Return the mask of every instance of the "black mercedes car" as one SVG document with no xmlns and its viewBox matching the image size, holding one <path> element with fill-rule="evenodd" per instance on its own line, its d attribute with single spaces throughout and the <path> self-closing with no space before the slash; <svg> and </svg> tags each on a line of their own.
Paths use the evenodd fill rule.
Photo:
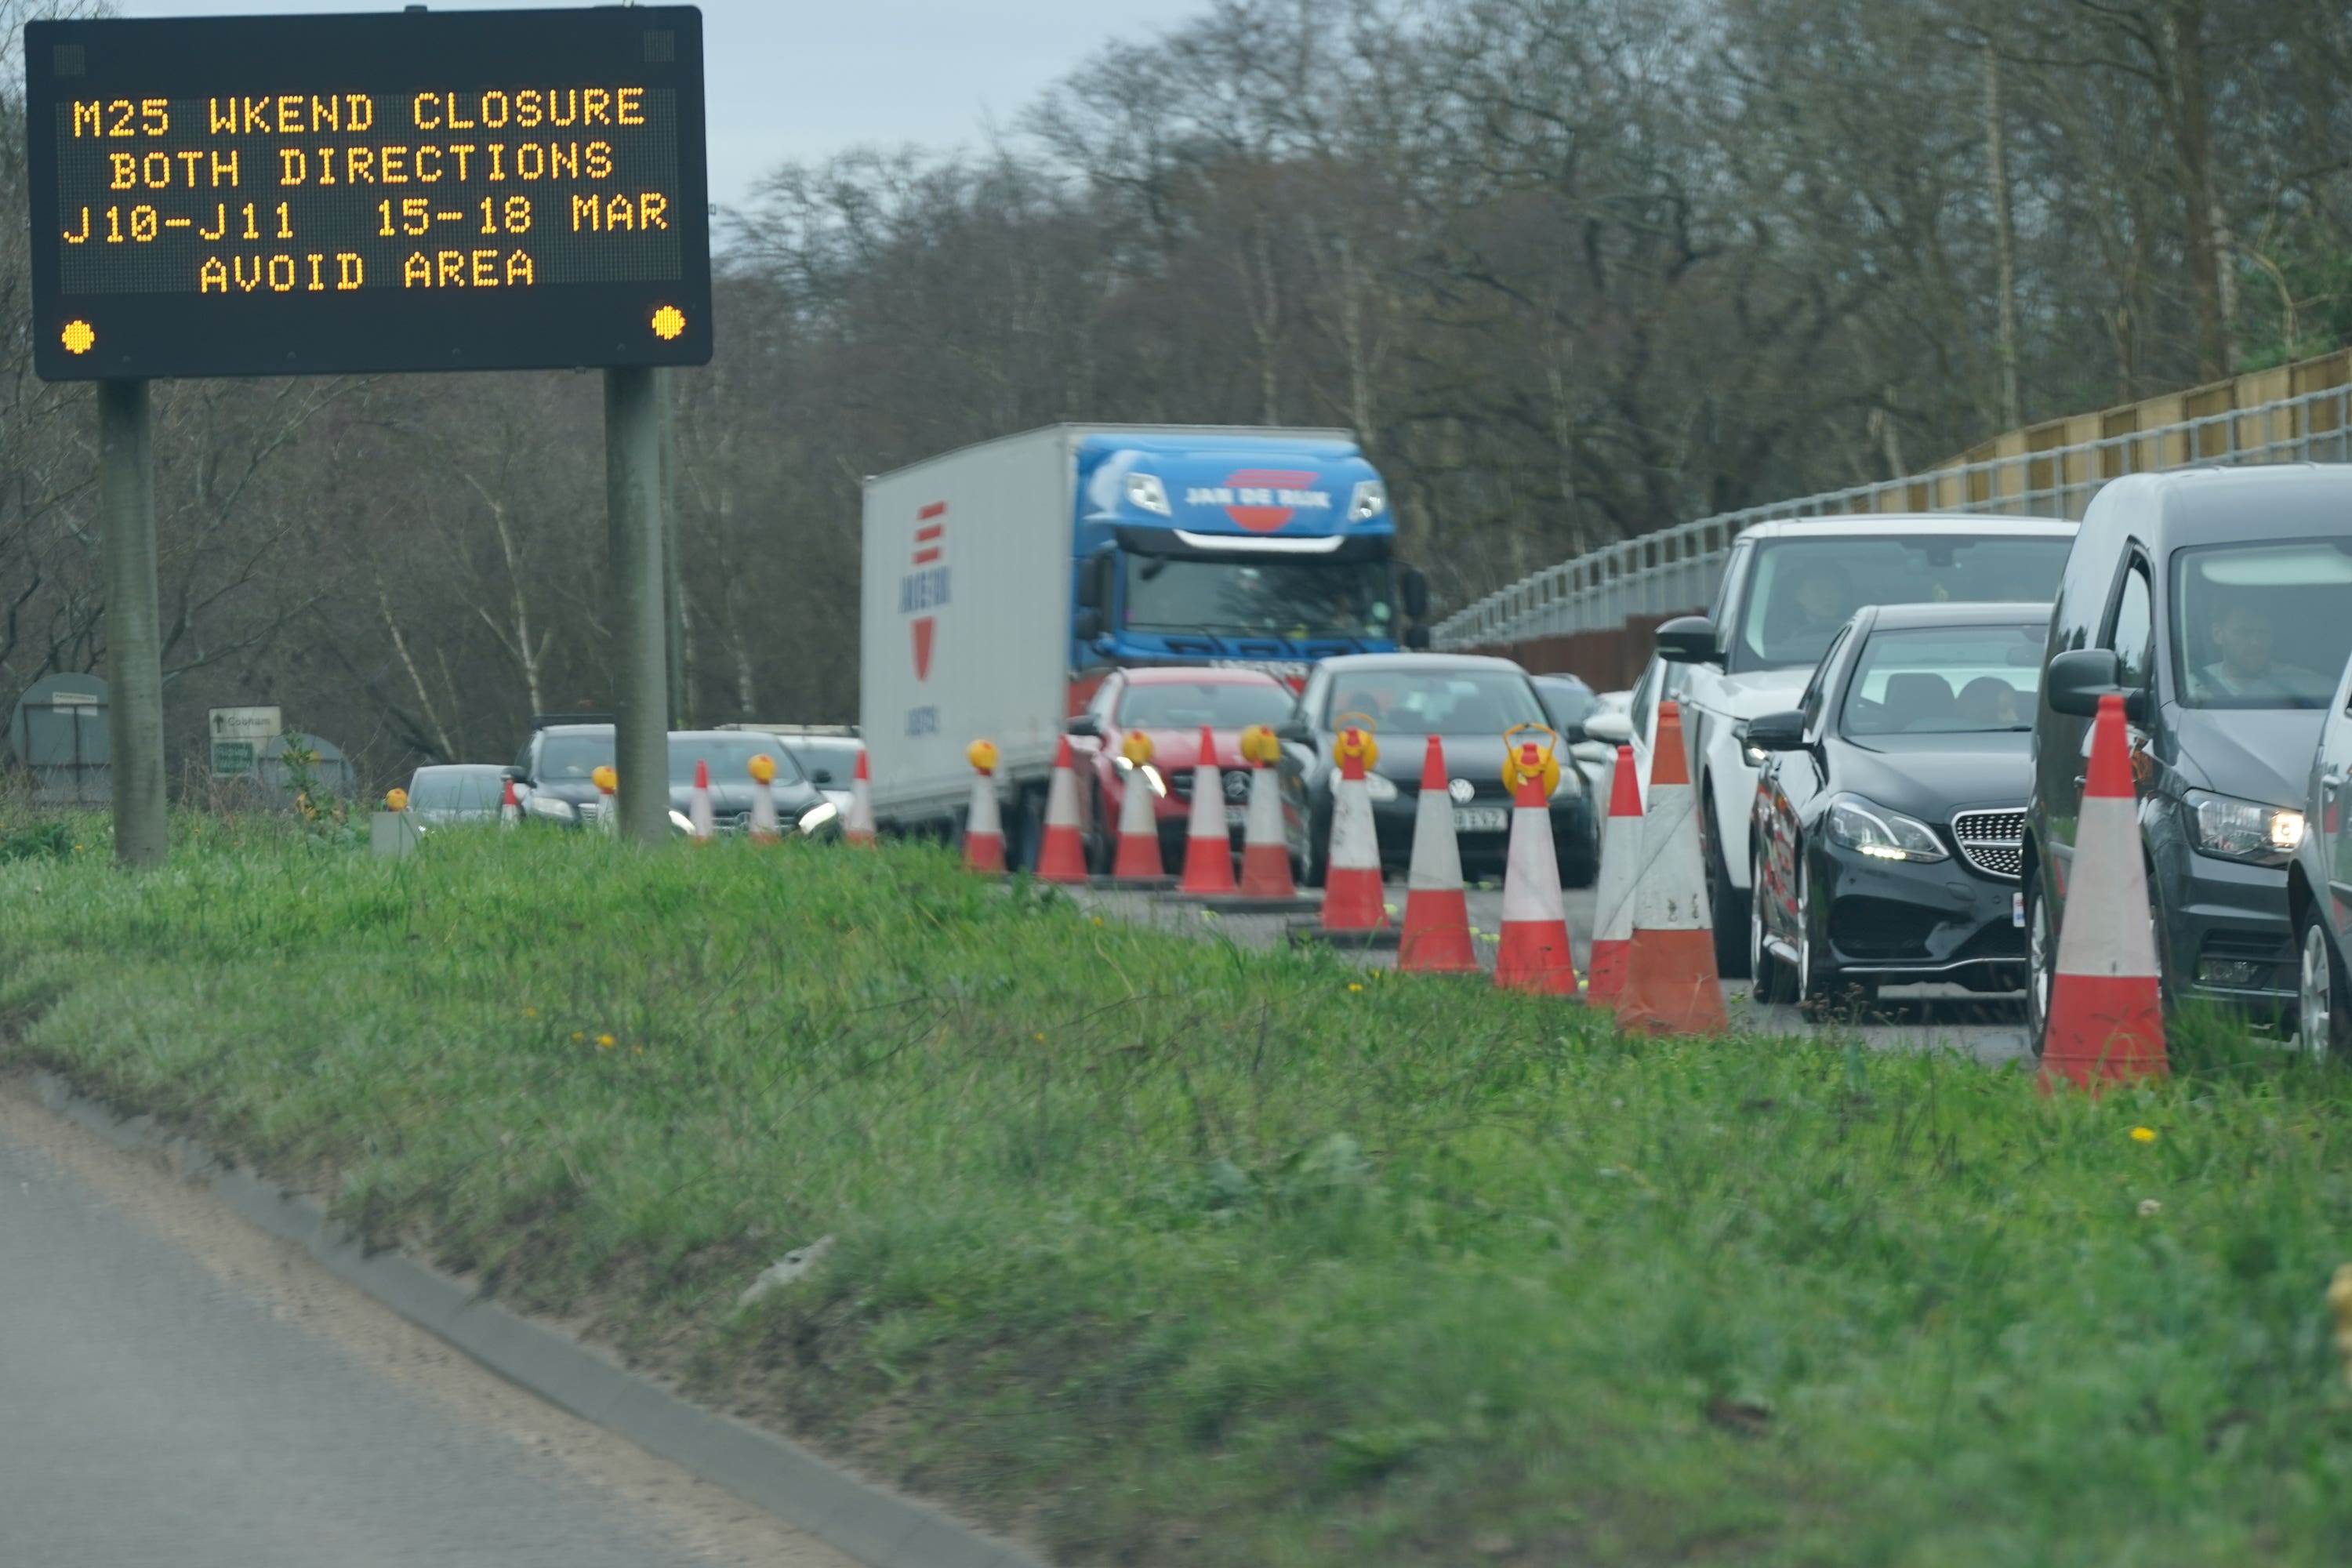
<svg viewBox="0 0 2352 1568">
<path fill-rule="evenodd" d="M 1367 781 L 1383 869 L 1401 876 L 1410 861 L 1427 738 L 1434 732 L 1442 739 L 1461 861 L 1467 878 L 1500 877 L 1507 855 L 1513 798 L 1501 781 L 1505 731 L 1520 725 L 1549 726 L 1549 717 L 1530 678 L 1517 663 L 1493 657 L 1408 653 L 1342 656 L 1320 661 L 1307 683 L 1296 717 L 1276 731 L 1286 741 L 1285 782 L 1293 820 L 1307 837 L 1293 849 L 1308 886 L 1320 886 L 1328 849 L 1337 733 L 1345 724 L 1366 724 L 1376 738 L 1380 756 Z M 1593 882 L 1598 868 L 1597 827 L 1591 785 L 1563 736 L 1559 751 L 1562 774 L 1549 799 L 1555 852 L 1563 885 L 1580 888 Z"/>
<path fill-rule="evenodd" d="M 1745 741 L 1765 754 L 1750 823 L 1753 885 L 1748 943 L 1759 1000 L 1809 999 L 1890 983 L 1953 982 L 1984 993 L 2021 989 L 2026 952 L 2019 879 L 2024 813 L 2032 782 L 2029 748 L 2050 611 L 2046 604 L 1924 605 L 1864 608 L 1836 634 L 1796 709 L 1751 720 Z"/>
</svg>

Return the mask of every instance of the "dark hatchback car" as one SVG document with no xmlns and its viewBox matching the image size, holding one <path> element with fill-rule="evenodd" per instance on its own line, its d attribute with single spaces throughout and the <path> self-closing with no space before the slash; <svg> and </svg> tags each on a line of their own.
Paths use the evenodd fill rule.
<svg viewBox="0 0 2352 1568">
<path fill-rule="evenodd" d="M 1759 1000 L 1809 999 L 1890 983 L 1951 982 L 1989 993 L 2022 987 L 2026 947 L 2017 901 L 2021 836 L 2032 775 L 2028 747 L 2049 605 L 1946 604 L 1864 608 L 1836 634 L 1796 709 L 1751 721 L 1747 741 L 1765 753 L 1750 826 L 1753 860 L 1748 948 Z"/>
<path fill-rule="evenodd" d="M 688 813 L 697 761 L 709 763 L 714 823 L 723 832 L 748 828 L 754 783 L 747 769 L 753 754 L 766 755 L 776 764 L 772 791 L 781 830 L 814 837 L 837 827 L 839 812 L 807 778 L 784 745 L 773 737 L 742 731 L 673 731 L 668 735 L 670 802 L 673 814 Z M 514 771 L 526 817 L 567 827 L 581 826 L 592 818 L 599 795 L 592 776 L 596 768 L 614 763 L 615 735 L 611 723 L 544 725 L 535 729 Z"/>
<path fill-rule="evenodd" d="M 1524 723 L 1549 727 L 1550 720 L 1528 673 L 1510 660 L 1478 656 L 1403 653 L 1344 656 L 1318 664 L 1302 694 L 1297 717 L 1279 730 L 1286 744 L 1285 782 L 1294 818 L 1308 837 L 1293 849 L 1308 886 L 1320 886 L 1328 847 L 1338 730 L 1362 714 L 1377 741 L 1380 755 L 1368 783 L 1383 868 L 1400 875 L 1410 861 L 1427 737 L 1436 733 L 1443 743 L 1460 855 L 1466 878 L 1500 876 L 1507 854 L 1513 798 L 1501 781 L 1505 731 Z M 1549 800 L 1555 854 L 1564 886 L 1590 886 L 1597 873 L 1597 828 L 1590 784 L 1563 739 L 1560 780 Z"/>
<path fill-rule="evenodd" d="M 2038 1046 L 2060 931 L 2092 722 L 2101 695 L 2121 693 L 2126 707 L 2158 951 L 2168 1002 L 2197 998 L 2276 1016 L 2296 1004 L 2299 974 L 2289 917 L 2287 866 L 2304 838 L 2305 784 L 2323 721 L 2352 645 L 2352 467 L 2281 465 L 2124 477 L 2104 488 L 2090 505 L 2067 564 L 2049 633 L 2047 670 L 2035 722 L 2036 774 L 2024 845 L 2032 1032 Z"/>
</svg>

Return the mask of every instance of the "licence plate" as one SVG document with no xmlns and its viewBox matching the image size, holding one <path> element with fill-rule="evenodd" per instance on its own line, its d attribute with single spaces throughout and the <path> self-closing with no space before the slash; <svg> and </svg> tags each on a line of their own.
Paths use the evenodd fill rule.
<svg viewBox="0 0 2352 1568">
<path fill-rule="evenodd" d="M 1507 830 L 1509 824 L 1509 807 L 1455 807 L 1454 814 L 1454 825 L 1457 834 L 1467 832 L 1500 832 Z"/>
<path fill-rule="evenodd" d="M 1226 822 L 1229 828 L 1240 828 L 1245 826 L 1246 817 L 1246 806 L 1228 805 L 1225 808 Z"/>
</svg>

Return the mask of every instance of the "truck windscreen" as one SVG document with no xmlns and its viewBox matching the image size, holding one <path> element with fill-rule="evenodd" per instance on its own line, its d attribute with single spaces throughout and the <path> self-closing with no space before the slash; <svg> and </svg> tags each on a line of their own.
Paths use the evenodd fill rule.
<svg viewBox="0 0 2352 1568">
<path fill-rule="evenodd" d="M 1187 560 L 1129 555 L 1121 626 L 1131 632 L 1200 633 L 1297 638 L 1335 636 L 1391 639 L 1394 635 L 1391 564 L 1385 561 L 1337 562 L 1328 560 Z"/>
</svg>

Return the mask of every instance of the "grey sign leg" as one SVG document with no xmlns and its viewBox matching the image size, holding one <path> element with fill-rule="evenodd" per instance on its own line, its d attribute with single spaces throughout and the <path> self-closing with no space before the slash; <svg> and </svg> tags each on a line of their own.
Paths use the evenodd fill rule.
<svg viewBox="0 0 2352 1568">
<path fill-rule="evenodd" d="M 645 844 L 660 844 L 669 834 L 666 590 L 656 373 L 645 366 L 605 369 L 605 425 L 609 527 L 621 647 L 615 683 L 616 761 L 621 826 L 624 835 Z"/>
<path fill-rule="evenodd" d="M 115 856 L 118 864 L 135 867 L 161 866 L 168 848 L 150 391 L 143 379 L 100 383 L 100 504 Z"/>
</svg>

